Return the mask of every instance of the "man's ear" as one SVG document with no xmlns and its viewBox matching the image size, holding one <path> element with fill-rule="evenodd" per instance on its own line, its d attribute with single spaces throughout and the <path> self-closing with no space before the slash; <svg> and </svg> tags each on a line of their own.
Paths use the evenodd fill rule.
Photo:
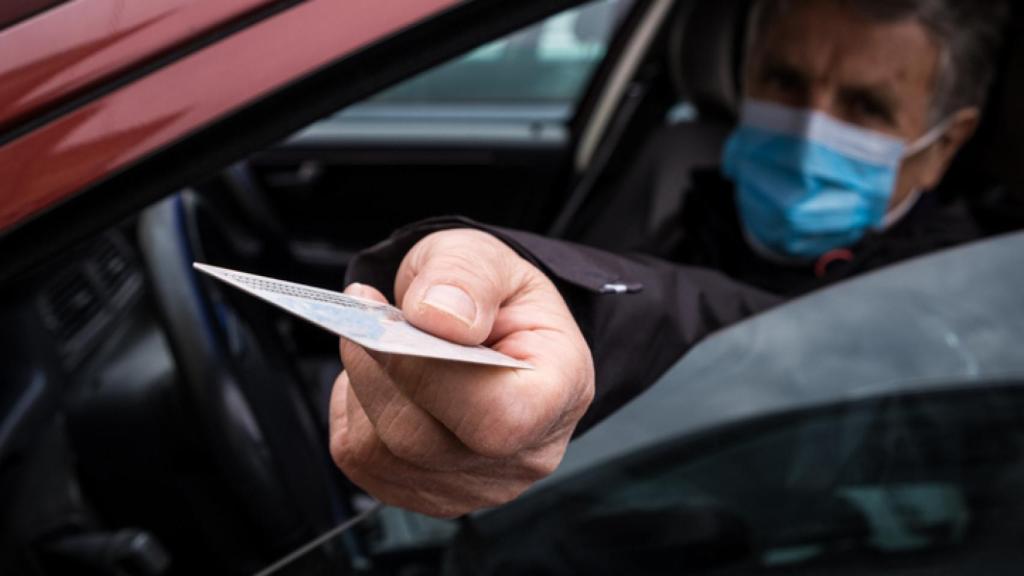
<svg viewBox="0 0 1024 576">
<path fill-rule="evenodd" d="M 979 108 L 972 107 L 961 109 L 950 116 L 949 127 L 944 134 L 927 152 L 927 168 L 924 180 L 924 189 L 933 189 L 939 185 L 959 151 L 972 138 L 979 126 L 981 114 Z"/>
</svg>

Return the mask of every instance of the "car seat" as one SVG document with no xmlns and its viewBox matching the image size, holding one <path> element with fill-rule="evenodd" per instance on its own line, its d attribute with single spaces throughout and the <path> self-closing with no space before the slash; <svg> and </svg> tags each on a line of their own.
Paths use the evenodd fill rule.
<svg viewBox="0 0 1024 576">
<path fill-rule="evenodd" d="M 1007 35 L 998 73 L 979 132 L 960 154 L 939 191 L 946 196 L 963 195 L 986 233 L 995 234 L 1024 229 L 1024 108 L 1021 104 L 1024 99 L 1024 7 L 1014 4 L 1011 23 Z"/>
<path fill-rule="evenodd" d="M 647 248 L 656 231 L 675 219 L 691 184 L 694 171 L 717 167 L 725 141 L 734 126 L 740 93 L 739 78 L 750 0 L 719 0 L 715 2 L 680 2 L 667 30 L 664 59 L 674 99 L 681 103 L 645 140 L 624 171 L 610 175 L 594 196 L 602 199 L 585 208 L 577 228 L 568 235 L 573 240 L 611 250 L 634 250 Z"/>
</svg>

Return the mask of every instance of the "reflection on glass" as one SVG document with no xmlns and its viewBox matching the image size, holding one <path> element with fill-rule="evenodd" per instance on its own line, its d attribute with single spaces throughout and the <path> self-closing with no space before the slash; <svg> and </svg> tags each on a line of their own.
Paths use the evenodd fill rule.
<svg viewBox="0 0 1024 576">
<path fill-rule="evenodd" d="M 601 0 L 553 16 L 531 27 L 483 46 L 457 60 L 429 71 L 379 95 L 370 101 L 378 103 L 434 104 L 481 103 L 567 103 L 576 100 L 605 52 L 615 27 L 628 5 L 627 0 Z"/>
<path fill-rule="evenodd" d="M 1024 388 L 1006 388 L 898 397 L 768 419 L 669 444 L 576 477 L 471 523 L 453 547 L 458 573 L 605 574 L 744 574 L 927 573 L 1016 574 L 1024 561 Z"/>
</svg>

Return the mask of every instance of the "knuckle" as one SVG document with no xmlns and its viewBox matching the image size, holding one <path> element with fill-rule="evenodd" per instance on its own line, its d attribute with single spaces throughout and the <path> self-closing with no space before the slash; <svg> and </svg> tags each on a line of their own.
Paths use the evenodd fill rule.
<svg viewBox="0 0 1024 576">
<path fill-rule="evenodd" d="M 555 472 L 561 462 L 561 458 L 543 457 L 531 459 L 524 463 L 522 467 L 523 476 L 528 481 L 535 482 L 548 477 Z"/>
<path fill-rule="evenodd" d="M 509 457 L 515 455 L 516 451 L 509 441 L 499 433 L 493 430 L 476 430 L 460 436 L 467 447 L 473 452 L 486 458 L 495 459 L 504 459 Z"/>
<path fill-rule="evenodd" d="M 418 438 L 413 434 L 397 433 L 389 433 L 385 436 L 382 436 L 382 441 L 392 455 L 400 460 L 416 464 L 429 463 L 429 459 L 425 453 L 424 448 Z"/>
<path fill-rule="evenodd" d="M 588 357 L 586 364 L 586 370 L 583 371 L 578 382 L 578 388 L 580 391 L 578 401 L 581 410 L 585 412 L 591 405 L 596 395 L 595 380 L 593 363 Z"/>
<path fill-rule="evenodd" d="M 373 448 L 372 443 L 365 439 L 358 438 L 348 434 L 333 434 L 330 440 L 329 452 L 334 463 L 345 475 L 354 480 L 362 475 L 369 465 L 372 456 Z"/>
<path fill-rule="evenodd" d="M 444 466 L 444 439 L 430 421 L 427 415 L 416 411 L 411 403 L 406 403 L 378 423 L 377 432 L 381 441 L 391 455 L 400 460 L 424 469 L 433 470 Z"/>
<path fill-rule="evenodd" d="M 522 479 L 531 484 L 549 476 L 559 467 L 565 454 L 570 438 L 570 434 L 566 433 L 523 456 L 517 464 L 517 477 Z"/>
<path fill-rule="evenodd" d="M 537 424 L 534 417 L 528 415 L 517 403 L 506 405 L 501 409 L 477 420 L 472 428 L 460 436 L 470 450 L 485 457 L 497 459 L 505 459 L 515 456 L 525 448 L 537 432 Z"/>
<path fill-rule="evenodd" d="M 568 412 L 582 417 L 583 413 L 591 406 L 596 394 L 594 364 L 589 349 L 583 344 L 577 347 L 580 352 L 575 362 L 567 362 L 563 367 L 559 377 L 572 392 L 570 396 Z"/>
<path fill-rule="evenodd" d="M 521 496 L 532 483 L 524 482 L 507 482 L 502 485 L 486 492 L 482 494 L 478 503 L 478 508 L 495 508 L 509 503 Z"/>
<path fill-rule="evenodd" d="M 510 255 L 516 256 L 512 250 L 494 236 L 481 231 L 466 229 L 438 233 L 429 246 L 429 255 L 421 255 L 421 263 L 446 274 L 451 274 L 477 280 L 483 283 L 485 288 L 488 284 L 495 284 L 510 261 Z"/>
<path fill-rule="evenodd" d="M 339 433 L 332 436 L 330 443 L 330 453 L 333 461 L 338 468 L 348 473 L 358 469 L 358 463 L 350 442 L 346 441 Z"/>
<path fill-rule="evenodd" d="M 449 253 L 443 258 L 439 258 L 430 272 L 440 280 L 458 285 L 471 292 L 474 296 L 487 300 L 499 297 L 501 285 L 501 274 L 496 263 L 485 255 L 475 254 L 463 251 Z"/>
</svg>

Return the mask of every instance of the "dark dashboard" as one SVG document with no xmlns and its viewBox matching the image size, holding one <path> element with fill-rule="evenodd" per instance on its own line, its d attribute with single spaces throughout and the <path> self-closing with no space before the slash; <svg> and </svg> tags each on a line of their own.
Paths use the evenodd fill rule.
<svg viewBox="0 0 1024 576">
<path fill-rule="evenodd" d="M 0 365 L 0 515 L 0 573 L 18 573 L 95 565 L 98 571 L 111 562 L 128 562 L 158 568 L 168 561 L 159 539 L 149 531 L 130 528 L 144 520 L 132 512 L 148 509 L 134 506 L 154 488 L 148 481 L 156 475 L 161 458 L 137 459 L 141 452 L 160 449 L 153 441 L 162 419 L 159 414 L 174 404 L 175 363 L 148 303 L 142 270 L 126 229 L 114 229 L 74 249 L 33 276 L 6 290 L 0 310 L 0 346 L 4 360 Z M 149 469 L 138 462 L 153 462 Z M 138 402 L 142 396 L 155 402 Z"/>
</svg>

